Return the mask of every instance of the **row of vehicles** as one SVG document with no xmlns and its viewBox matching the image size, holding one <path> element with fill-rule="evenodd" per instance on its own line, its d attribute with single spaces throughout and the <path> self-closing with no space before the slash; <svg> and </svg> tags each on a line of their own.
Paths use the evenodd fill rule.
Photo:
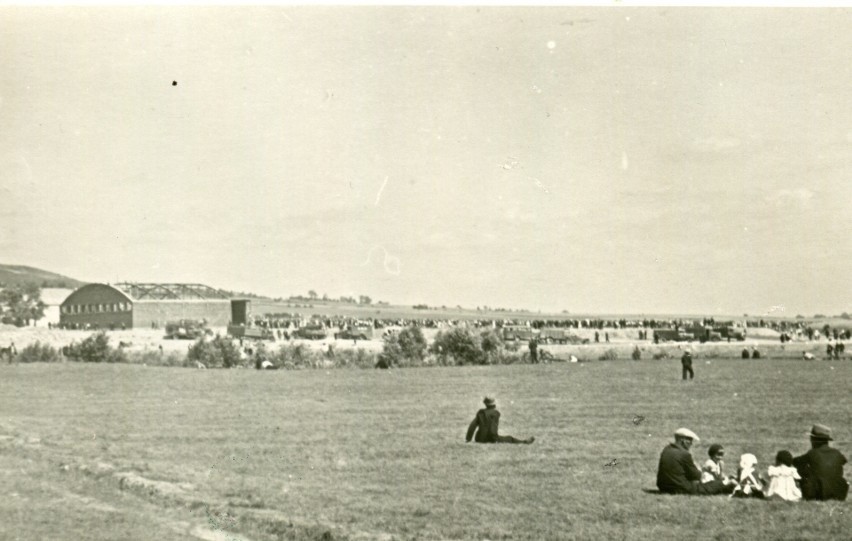
<svg viewBox="0 0 852 541">
<path fill-rule="evenodd" d="M 731 322 L 719 323 L 712 325 L 703 325 L 697 324 L 683 328 L 665 329 L 655 329 L 653 332 L 653 338 L 655 342 L 665 342 L 669 341 L 678 342 L 683 342 L 698 341 L 702 343 L 707 342 L 734 341 L 744 341 L 746 338 L 747 331 L 745 326 Z"/>
<path fill-rule="evenodd" d="M 576 343 L 588 343 L 589 339 L 582 339 L 571 333 L 569 329 L 559 328 L 554 327 L 537 329 L 521 325 L 510 325 L 501 328 L 501 336 L 504 341 L 529 341 L 534 338 L 543 343 L 557 343 L 561 344 Z"/>
</svg>

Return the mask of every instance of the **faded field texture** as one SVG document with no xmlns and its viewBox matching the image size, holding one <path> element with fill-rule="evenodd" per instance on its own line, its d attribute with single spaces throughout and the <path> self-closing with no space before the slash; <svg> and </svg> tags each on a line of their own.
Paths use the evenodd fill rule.
<svg viewBox="0 0 852 541">
<path fill-rule="evenodd" d="M 727 473 L 734 473 L 739 453 L 754 452 L 764 473 L 778 449 L 800 454 L 808 448 L 806 432 L 815 421 L 834 427 L 837 447 L 851 456 L 849 395 L 852 361 L 699 360 L 694 382 L 681 382 L 678 359 L 561 364 L 373 370 L 285 371 L 159 369 L 125 365 L 0 365 L 0 539 L 205 539 L 209 540 L 348 539 L 850 539 L 852 512 L 849 502 L 791 504 L 710 497 L 670 497 L 651 494 L 659 454 L 677 427 L 688 426 L 703 438 L 692 453 L 700 465 L 710 443 L 722 443 L 728 451 Z M 496 394 L 502 415 L 501 433 L 538 439 L 532 445 L 465 445 L 464 432 L 486 393 Z"/>
</svg>

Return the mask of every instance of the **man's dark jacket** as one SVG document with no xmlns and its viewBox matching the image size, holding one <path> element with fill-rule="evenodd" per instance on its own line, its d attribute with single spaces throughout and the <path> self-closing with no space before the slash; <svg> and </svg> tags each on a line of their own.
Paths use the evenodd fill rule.
<svg viewBox="0 0 852 541">
<path fill-rule="evenodd" d="M 794 459 L 793 463 L 802 479 L 801 484 L 802 495 L 805 500 L 845 500 L 848 493 L 849 485 L 843 477 L 843 465 L 848 461 L 839 451 L 825 444 L 811 449 L 805 454 Z"/>
<path fill-rule="evenodd" d="M 692 355 L 688 352 L 683 355 L 681 360 L 682 362 L 682 366 L 685 368 L 691 368 L 692 366 Z"/>
<path fill-rule="evenodd" d="M 657 486 L 662 493 L 671 494 L 696 494 L 697 484 L 701 477 L 700 472 L 696 466 L 690 452 L 673 443 L 664 448 L 661 454 L 658 468 L 657 481 Z"/>
<path fill-rule="evenodd" d="M 497 443 L 498 429 L 500 414 L 496 407 L 488 407 L 479 410 L 474 419 L 469 426 L 466 436 L 466 441 L 470 441 L 476 430 L 475 441 L 479 443 Z"/>
</svg>

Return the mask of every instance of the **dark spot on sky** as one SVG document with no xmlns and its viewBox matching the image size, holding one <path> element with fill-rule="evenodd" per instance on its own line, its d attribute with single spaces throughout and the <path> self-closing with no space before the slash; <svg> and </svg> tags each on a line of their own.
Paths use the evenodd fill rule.
<svg viewBox="0 0 852 541">
<path fill-rule="evenodd" d="M 177 86 L 178 82 L 177 84 L 177 81 L 173 81 L 172 84 L 172 86 Z"/>
</svg>

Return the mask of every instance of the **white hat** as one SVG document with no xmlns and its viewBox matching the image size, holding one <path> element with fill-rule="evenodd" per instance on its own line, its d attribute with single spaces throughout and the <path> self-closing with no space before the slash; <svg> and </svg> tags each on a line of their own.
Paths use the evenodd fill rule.
<svg viewBox="0 0 852 541">
<path fill-rule="evenodd" d="M 682 437 L 691 439 L 696 442 L 700 442 L 700 438 L 692 431 L 686 428 L 679 428 L 674 432 L 675 437 Z"/>
</svg>

